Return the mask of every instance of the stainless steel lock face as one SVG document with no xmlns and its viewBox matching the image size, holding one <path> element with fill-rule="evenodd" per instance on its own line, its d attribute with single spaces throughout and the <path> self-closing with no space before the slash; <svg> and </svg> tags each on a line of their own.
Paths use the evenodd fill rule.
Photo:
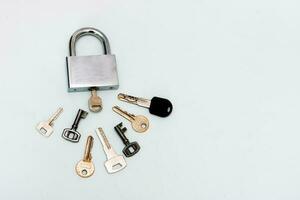
<svg viewBox="0 0 300 200">
<path fill-rule="evenodd" d="M 68 92 L 85 91 L 89 90 L 92 88 L 96 88 L 100 90 L 116 89 L 119 87 L 119 83 L 118 79 L 115 55 L 111 54 L 109 42 L 106 36 L 100 31 L 94 28 L 88 27 L 77 30 L 71 37 L 69 45 L 70 51 L 70 56 L 66 57 L 67 66 L 68 84 Z M 76 56 L 76 43 L 79 38 L 86 35 L 90 35 L 96 37 L 102 43 L 104 55 L 79 56 Z"/>
</svg>

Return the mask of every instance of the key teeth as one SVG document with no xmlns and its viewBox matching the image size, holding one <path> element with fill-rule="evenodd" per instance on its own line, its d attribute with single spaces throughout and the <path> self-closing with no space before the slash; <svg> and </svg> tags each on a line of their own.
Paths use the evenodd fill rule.
<svg viewBox="0 0 300 200">
<path fill-rule="evenodd" d="M 88 113 L 87 111 L 82 110 L 82 113 L 80 117 L 83 119 L 85 119 L 87 117 Z"/>
<path fill-rule="evenodd" d="M 115 130 L 116 129 L 120 130 L 123 134 L 127 131 L 127 128 L 125 127 L 123 127 L 123 123 L 121 121 L 119 124 L 115 126 Z"/>
</svg>

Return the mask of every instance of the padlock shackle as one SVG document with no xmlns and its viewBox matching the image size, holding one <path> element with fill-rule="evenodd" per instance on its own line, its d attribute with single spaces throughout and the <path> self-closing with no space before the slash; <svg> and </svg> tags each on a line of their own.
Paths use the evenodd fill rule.
<svg viewBox="0 0 300 200">
<path fill-rule="evenodd" d="M 86 28 L 82 28 L 73 33 L 70 39 L 69 46 L 70 56 L 76 56 L 76 42 L 82 37 L 88 35 L 96 37 L 102 44 L 104 54 L 111 54 L 110 47 L 108 39 L 105 35 L 105 34 L 100 31 L 100 30 L 90 27 L 84 27 Z"/>
</svg>

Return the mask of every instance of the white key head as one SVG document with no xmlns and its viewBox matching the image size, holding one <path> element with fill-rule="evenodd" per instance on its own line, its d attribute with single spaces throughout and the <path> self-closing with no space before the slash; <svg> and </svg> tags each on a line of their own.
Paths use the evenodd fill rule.
<svg viewBox="0 0 300 200">
<path fill-rule="evenodd" d="M 40 122 L 37 126 L 36 128 L 40 134 L 42 134 L 44 136 L 49 137 L 53 132 L 53 128 L 48 122 L 44 121 L 45 122 Z"/>
<path fill-rule="evenodd" d="M 116 156 L 111 158 L 104 163 L 106 164 L 104 164 L 109 174 L 110 173 L 115 173 L 123 169 L 127 166 L 126 162 L 123 156 L 122 155 L 118 155 Z"/>
</svg>

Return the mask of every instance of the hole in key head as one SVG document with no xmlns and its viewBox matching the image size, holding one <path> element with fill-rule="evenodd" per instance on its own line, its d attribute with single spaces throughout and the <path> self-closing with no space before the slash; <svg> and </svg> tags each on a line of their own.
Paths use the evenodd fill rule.
<svg viewBox="0 0 300 200">
<path fill-rule="evenodd" d="M 44 128 L 41 128 L 40 131 L 42 134 L 46 134 L 47 132 L 48 131 Z"/>
<path fill-rule="evenodd" d="M 81 171 L 83 175 L 87 175 L 87 171 L 88 170 L 84 169 Z"/>
<path fill-rule="evenodd" d="M 121 168 L 123 166 L 119 163 L 118 163 L 112 166 L 113 171 L 114 170 L 117 170 Z"/>
<path fill-rule="evenodd" d="M 147 124 L 146 123 L 142 123 L 141 126 L 144 130 L 147 126 Z"/>
<path fill-rule="evenodd" d="M 74 133 L 70 132 L 68 135 L 68 138 L 72 138 L 70 139 L 74 138 Z"/>
<path fill-rule="evenodd" d="M 130 153 L 132 153 L 136 150 L 132 147 L 128 147 L 130 148 L 128 149 Z"/>
<path fill-rule="evenodd" d="M 170 113 L 172 108 L 170 107 L 167 108 L 167 113 Z"/>
</svg>

